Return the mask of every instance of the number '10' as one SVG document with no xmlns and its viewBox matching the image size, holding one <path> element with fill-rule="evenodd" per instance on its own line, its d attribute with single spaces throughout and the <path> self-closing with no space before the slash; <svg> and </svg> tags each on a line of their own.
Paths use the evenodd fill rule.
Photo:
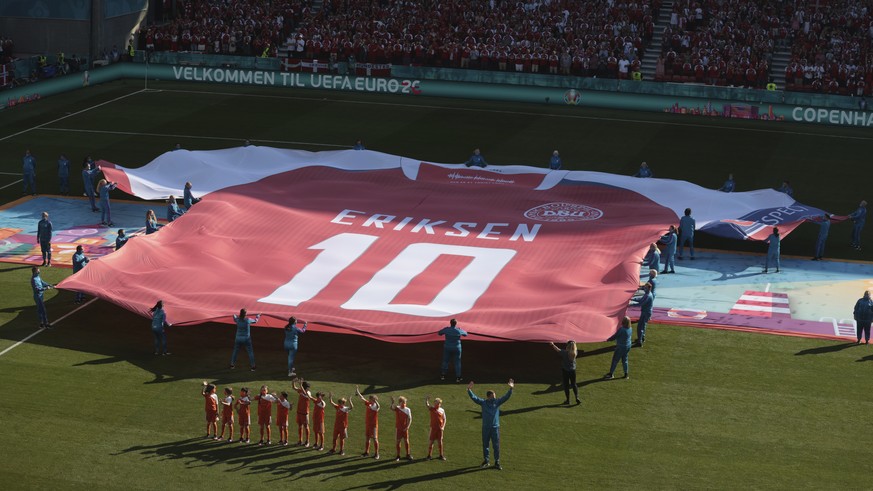
<svg viewBox="0 0 873 491">
<path fill-rule="evenodd" d="M 340 308 L 350 310 L 372 310 L 428 317 L 440 317 L 460 313 L 471 309 L 480 296 L 485 293 L 493 280 L 515 255 L 517 251 L 510 249 L 488 248 L 429 243 L 414 243 L 406 247 L 387 265 L 375 273 L 371 279 L 357 290 Z M 287 283 L 279 287 L 270 295 L 259 300 L 261 302 L 295 307 L 311 299 L 329 285 L 332 280 L 361 256 L 379 237 L 369 235 L 342 232 L 308 248 L 321 251 L 311 263 L 307 265 Z M 415 277 L 421 273 L 441 255 L 469 256 L 473 260 L 426 305 L 410 304 L 396 304 L 390 303 Z"/>
</svg>

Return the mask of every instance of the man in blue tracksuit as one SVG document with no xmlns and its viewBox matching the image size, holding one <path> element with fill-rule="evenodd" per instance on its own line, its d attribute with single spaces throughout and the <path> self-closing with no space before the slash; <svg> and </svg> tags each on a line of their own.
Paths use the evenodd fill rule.
<svg viewBox="0 0 873 491">
<path fill-rule="evenodd" d="M 864 226 L 866 218 L 866 211 L 867 201 L 861 201 L 858 208 L 848 216 L 853 222 L 853 227 L 851 241 L 850 245 L 857 250 L 861 251 L 861 232 Z"/>
<path fill-rule="evenodd" d="M 643 288 L 644 294 L 639 300 L 632 301 L 634 305 L 639 305 L 641 309 L 640 316 L 637 327 L 637 345 L 642 347 L 645 341 L 645 335 L 647 324 L 652 315 L 653 309 L 654 296 L 652 292 L 652 283 L 646 283 Z"/>
<path fill-rule="evenodd" d="M 168 223 L 172 222 L 176 219 L 183 215 L 186 212 L 180 208 L 176 202 L 175 196 L 171 195 L 168 197 L 167 218 Z"/>
<path fill-rule="evenodd" d="M 256 369 L 250 330 L 252 324 L 255 324 L 260 318 L 260 313 L 253 318 L 247 317 L 247 313 L 246 309 L 241 309 L 239 315 L 234 315 L 233 318 L 237 328 L 234 347 L 232 354 L 230 366 L 231 369 L 235 368 L 236 359 L 238 351 L 241 346 L 245 348 L 249 358 L 252 372 Z"/>
<path fill-rule="evenodd" d="M 462 378 L 462 369 L 461 358 L 462 354 L 461 337 L 467 336 L 467 332 L 457 327 L 457 323 L 456 319 L 450 319 L 450 326 L 442 328 L 437 334 L 445 337 L 442 363 L 441 368 L 441 380 L 444 380 L 448 370 L 449 362 L 454 359 L 456 382 L 461 382 Z"/>
<path fill-rule="evenodd" d="M 70 166 L 70 162 L 65 155 L 61 155 L 58 161 L 59 190 L 62 195 L 69 195 L 69 184 Z"/>
<path fill-rule="evenodd" d="M 653 177 L 653 174 L 646 162 L 642 162 L 639 169 L 633 176 L 634 177 L 645 178 L 649 178 Z"/>
<path fill-rule="evenodd" d="M 472 156 L 468 160 L 465 164 L 468 167 L 475 166 L 483 168 L 487 167 L 487 163 L 481 153 L 479 148 L 476 148 Z"/>
<path fill-rule="evenodd" d="M 183 205 L 186 211 L 192 207 L 192 206 L 200 201 L 200 199 L 193 196 L 192 189 L 192 184 L 190 181 L 186 183 L 183 192 Z"/>
<path fill-rule="evenodd" d="M 696 227 L 696 221 L 691 216 L 691 208 L 686 208 L 684 212 L 684 216 L 680 219 L 679 230 L 678 255 L 678 259 L 683 259 L 683 249 L 687 241 L 689 245 L 690 251 L 690 259 L 694 261 L 694 245 L 693 240 Z"/>
<path fill-rule="evenodd" d="M 735 183 L 732 172 L 721 188 L 717 189 L 719 191 L 727 193 L 732 193 L 735 188 Z"/>
<path fill-rule="evenodd" d="M 562 161 L 558 150 L 554 150 L 549 163 L 549 169 L 553 170 L 557 170 L 561 169 L 562 165 Z"/>
<path fill-rule="evenodd" d="M 764 273 L 767 273 L 771 263 L 775 264 L 777 273 L 780 272 L 780 247 L 781 239 L 779 233 L 778 227 L 774 227 L 772 234 L 764 241 L 769 244 L 765 263 Z"/>
<path fill-rule="evenodd" d="M 661 256 L 660 251 L 657 246 L 658 245 L 654 243 L 650 245 L 648 253 L 644 259 L 642 264 L 650 269 L 658 270 L 660 267 L 660 262 Z"/>
<path fill-rule="evenodd" d="M 624 317 L 615 334 L 608 339 L 608 341 L 615 340 L 616 345 L 609 372 L 603 377 L 606 379 L 613 379 L 615 370 L 619 361 L 621 361 L 624 369 L 624 378 L 629 378 L 628 355 L 630 351 L 632 334 L 631 325 L 631 321 L 629 317 Z"/>
<path fill-rule="evenodd" d="M 51 242 L 53 231 L 53 226 L 49 218 L 48 212 L 42 212 L 42 218 L 38 223 L 37 240 L 40 245 L 43 261 L 41 265 L 51 267 Z"/>
<path fill-rule="evenodd" d="M 23 194 L 28 194 L 29 189 L 32 195 L 37 195 L 35 178 L 36 172 L 36 160 L 28 148 L 23 159 Z"/>
<path fill-rule="evenodd" d="M 284 328 L 285 334 L 283 346 L 287 353 L 288 357 L 287 366 L 288 364 L 288 376 L 291 377 L 295 375 L 294 362 L 298 348 L 298 339 L 299 335 L 306 332 L 307 322 L 303 322 L 303 328 L 301 329 L 297 327 L 297 319 L 293 316 L 289 318 L 288 323 Z"/>
<path fill-rule="evenodd" d="M 482 407 L 482 431 L 483 451 L 484 459 L 481 465 L 484 468 L 489 466 L 489 441 L 493 447 L 495 467 L 498 471 L 503 469 L 500 463 L 500 448 L 499 425 L 500 406 L 510 398 L 512 394 L 514 386 L 513 378 L 508 380 L 509 391 L 505 395 L 498 399 L 496 398 L 496 394 L 490 390 L 486 392 L 486 399 L 482 399 L 475 395 L 472 390 L 474 385 L 472 381 L 468 385 L 468 394 L 472 401 Z"/>
<path fill-rule="evenodd" d="M 869 290 L 864 292 L 864 296 L 856 302 L 853 314 L 857 329 L 857 344 L 861 343 L 862 333 L 865 339 L 865 343 L 869 344 L 870 333 L 871 329 L 871 322 L 873 322 L 873 300 L 871 300 L 870 292 Z"/>
<path fill-rule="evenodd" d="M 32 270 L 31 286 L 33 291 L 33 295 L 37 310 L 40 326 L 41 327 L 50 329 L 51 325 L 47 318 L 47 314 L 44 302 L 44 291 L 54 288 L 53 286 L 43 281 L 40 276 L 40 272 L 39 268 L 34 266 Z"/>
<path fill-rule="evenodd" d="M 816 220 L 819 222 L 820 228 L 816 244 L 815 253 L 812 260 L 822 260 L 826 241 L 829 233 L 830 224 L 830 214 L 826 213 Z"/>
<path fill-rule="evenodd" d="M 665 258 L 665 265 L 661 274 L 671 273 L 675 273 L 675 261 L 676 247 L 678 240 L 675 226 L 671 225 L 667 234 L 666 234 L 658 241 L 666 245 L 664 252 Z"/>
<path fill-rule="evenodd" d="M 85 256 L 82 245 L 77 245 L 76 251 L 72 257 L 72 261 L 73 275 L 83 269 L 90 260 Z M 75 303 L 80 304 L 84 301 L 85 294 L 81 292 L 76 292 Z"/>
<path fill-rule="evenodd" d="M 99 211 L 95 203 L 95 193 L 93 179 L 96 174 L 100 171 L 100 168 L 92 169 L 90 161 L 86 161 L 83 165 L 82 177 L 85 193 L 89 200 L 91 207 L 91 211 L 95 212 Z"/>
</svg>

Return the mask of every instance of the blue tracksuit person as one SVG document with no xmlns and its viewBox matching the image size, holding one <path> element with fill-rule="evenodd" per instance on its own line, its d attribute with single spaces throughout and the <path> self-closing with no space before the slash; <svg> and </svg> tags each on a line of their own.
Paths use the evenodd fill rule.
<svg viewBox="0 0 873 491">
<path fill-rule="evenodd" d="M 629 317 L 624 317 L 616 332 L 608 341 L 615 340 L 616 346 L 611 363 L 610 370 L 603 378 L 612 379 L 616 368 L 619 361 L 621 361 L 624 371 L 624 379 L 629 377 L 628 357 L 631 347 L 632 330 L 631 329 L 631 321 Z"/>
<path fill-rule="evenodd" d="M 239 315 L 233 316 L 237 328 L 234 347 L 231 359 L 230 368 L 235 368 L 237 354 L 240 347 L 244 347 L 248 354 L 251 367 L 251 370 L 255 370 L 256 367 L 250 331 L 251 325 L 256 323 L 260 318 L 260 313 L 253 318 L 249 318 L 245 309 L 241 309 Z"/>
<path fill-rule="evenodd" d="M 728 178 L 725 182 L 722 187 L 717 190 L 719 191 L 729 193 L 733 192 L 735 188 L 735 182 L 732 174 L 729 174 Z"/>
<path fill-rule="evenodd" d="M 73 274 L 74 274 L 82 270 L 89 261 L 89 260 L 85 255 L 83 251 L 83 246 L 77 245 L 76 251 L 72 257 L 72 262 Z M 80 304 L 84 301 L 85 294 L 81 292 L 76 292 L 75 303 Z"/>
<path fill-rule="evenodd" d="M 125 235 L 124 229 L 119 229 L 117 235 L 115 243 L 115 251 L 120 250 L 128 241 L 129 237 Z"/>
<path fill-rule="evenodd" d="M 365 147 L 361 139 L 357 140 L 354 146 L 353 145 L 353 150 L 365 150 Z"/>
<path fill-rule="evenodd" d="M 780 272 L 780 243 L 781 241 L 778 228 L 774 226 L 772 234 L 764 241 L 769 244 L 765 263 L 764 273 L 767 273 L 771 263 L 775 264 L 776 272 Z"/>
<path fill-rule="evenodd" d="M 303 328 L 301 329 L 297 327 L 297 319 L 294 317 L 290 317 L 288 323 L 285 327 L 284 348 L 286 350 L 288 357 L 288 376 L 290 377 L 294 375 L 295 371 L 294 366 L 294 362 L 298 348 L 298 339 L 299 335 L 305 332 L 307 327 L 307 323 L 303 322 Z"/>
<path fill-rule="evenodd" d="M 815 254 L 812 260 L 822 260 L 826 242 L 829 232 L 830 224 L 830 214 L 826 213 L 819 218 L 815 220 L 819 222 L 820 228 L 816 244 Z"/>
<path fill-rule="evenodd" d="M 850 245 L 857 250 L 861 251 L 861 232 L 864 226 L 866 218 L 866 209 L 867 201 L 861 201 L 858 208 L 848 216 L 853 222 L 853 227 L 851 241 Z"/>
<path fill-rule="evenodd" d="M 97 190 L 98 189 L 101 211 L 101 224 L 108 226 L 112 226 L 111 215 L 111 209 L 109 197 L 109 193 L 117 187 L 117 183 L 113 182 L 108 182 L 105 180 L 101 180 L 98 184 Z"/>
<path fill-rule="evenodd" d="M 644 266 L 650 269 L 659 270 L 660 264 L 661 255 L 657 245 L 658 244 L 651 244 L 648 252 L 646 256 L 643 261 L 643 266 Z"/>
<path fill-rule="evenodd" d="M 512 394 L 514 386 L 514 382 L 511 378 L 508 383 L 510 389 L 505 395 L 498 399 L 493 391 L 489 390 L 486 394 L 486 399 L 482 399 L 476 396 L 472 390 L 475 383 L 471 382 L 468 385 L 468 394 L 472 401 L 481 406 L 483 453 L 484 459 L 482 465 L 483 468 L 489 466 L 489 441 L 493 447 L 495 468 L 499 470 L 503 470 L 500 462 L 500 447 L 499 424 L 500 406 L 510 398 Z"/>
<path fill-rule="evenodd" d="M 871 300 L 870 291 L 865 291 L 863 297 L 856 302 L 853 313 L 857 328 L 857 341 L 860 345 L 861 339 L 863 334 L 866 344 L 869 344 L 870 333 L 871 329 L 871 322 L 873 322 L 873 300 Z"/>
<path fill-rule="evenodd" d="M 40 323 L 40 327 L 51 328 L 51 325 L 48 320 L 46 309 L 44 303 L 44 291 L 54 288 L 53 286 L 43 281 L 40 276 L 40 271 L 38 267 L 32 267 L 31 288 L 32 286 L 34 300 L 37 308 L 38 318 Z"/>
<path fill-rule="evenodd" d="M 166 316 L 161 299 L 156 304 L 150 311 L 152 314 L 151 326 L 154 338 L 154 354 L 157 355 L 161 354 L 166 355 L 170 354 L 167 348 L 167 340 L 165 328 L 171 326 L 166 320 Z"/>
<path fill-rule="evenodd" d="M 457 323 L 456 319 L 450 319 L 450 326 L 442 328 L 437 334 L 445 337 L 442 363 L 441 368 L 441 380 L 444 380 L 447 373 L 450 361 L 454 359 L 456 382 L 462 381 L 462 362 L 461 364 L 462 353 L 461 338 L 467 336 L 467 332 L 457 327 Z"/>
<path fill-rule="evenodd" d="M 638 300 L 633 301 L 633 305 L 639 305 L 641 309 L 640 317 L 637 326 L 637 344 L 642 347 L 645 341 L 645 336 L 647 324 L 652 316 L 653 309 L 654 295 L 652 292 L 653 283 L 646 283 L 643 288 L 644 292 L 643 296 Z"/>
<path fill-rule="evenodd" d="M 53 231 L 53 226 L 49 219 L 49 215 L 46 211 L 42 213 L 42 218 L 38 223 L 37 240 L 40 245 L 43 261 L 42 266 L 46 266 L 51 267 L 51 242 Z"/>
<path fill-rule="evenodd" d="M 194 197 L 192 193 L 192 186 L 191 182 L 186 182 L 183 192 L 183 205 L 186 211 L 192 207 L 192 206 L 200 201 L 200 199 Z"/>
<path fill-rule="evenodd" d="M 85 193 L 89 200 L 91 206 L 91 210 L 94 212 L 99 211 L 95 203 L 95 193 L 93 179 L 96 174 L 100 171 L 100 168 L 92 169 L 89 161 L 83 164 L 82 176 Z"/>
<path fill-rule="evenodd" d="M 562 165 L 562 161 L 560 156 L 558 150 L 554 150 L 549 163 L 549 168 L 552 170 L 557 170 L 561 169 Z"/>
<path fill-rule="evenodd" d="M 186 212 L 180 208 L 177 203 L 174 196 L 170 195 L 168 199 L 167 216 L 168 224 L 183 215 Z"/>
<path fill-rule="evenodd" d="M 69 195 L 69 190 L 70 162 L 65 155 L 61 155 L 58 161 L 58 166 L 59 188 L 61 194 L 65 195 Z"/>
<path fill-rule="evenodd" d="M 28 148 L 23 159 L 23 194 L 28 194 L 29 188 L 32 195 L 37 195 L 35 178 L 36 180 L 36 160 Z"/>
<path fill-rule="evenodd" d="M 678 241 L 675 226 L 671 225 L 667 234 L 661 237 L 659 241 L 666 246 L 664 251 L 665 259 L 665 265 L 662 274 L 668 273 L 675 273 L 675 262 L 676 246 Z"/>
<path fill-rule="evenodd" d="M 634 177 L 645 178 L 649 178 L 653 177 L 653 174 L 646 162 L 642 162 L 639 169 L 633 176 Z"/>
<path fill-rule="evenodd" d="M 488 165 L 481 153 L 479 148 L 475 149 L 473 154 L 468 160 L 465 164 L 468 167 L 475 166 L 483 168 Z"/>
<path fill-rule="evenodd" d="M 789 181 L 785 180 L 780 187 L 781 188 L 777 188 L 777 191 L 781 192 L 793 198 L 793 189 L 790 185 Z"/>
<path fill-rule="evenodd" d="M 684 216 L 680 219 L 679 230 L 678 255 L 678 259 L 683 259 L 683 251 L 686 241 L 689 245 L 690 251 L 690 258 L 694 260 L 694 245 L 693 240 L 696 227 L 696 221 L 691 216 L 691 208 L 686 208 L 684 212 Z"/>
</svg>

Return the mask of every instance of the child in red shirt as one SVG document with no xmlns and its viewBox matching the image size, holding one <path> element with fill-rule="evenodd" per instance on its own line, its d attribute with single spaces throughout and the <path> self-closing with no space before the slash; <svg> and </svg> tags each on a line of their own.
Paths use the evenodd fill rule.
<svg viewBox="0 0 873 491">
<path fill-rule="evenodd" d="M 206 434 L 205 438 L 217 438 L 218 399 L 215 390 L 215 386 L 204 381 L 203 384 L 202 394 L 205 399 L 206 427 Z M 210 435 L 210 427 L 212 430 L 212 435 Z"/>
<path fill-rule="evenodd" d="M 406 459 L 411 461 L 413 458 L 410 453 L 409 442 L 409 429 L 411 425 L 412 417 L 411 409 L 407 405 L 407 399 L 402 396 L 398 398 L 398 404 L 396 404 L 393 395 L 391 398 L 391 408 L 395 413 L 396 445 L 396 461 L 401 461 L 400 454 L 401 443 L 405 443 L 406 455 Z"/>
<path fill-rule="evenodd" d="M 430 405 L 430 396 L 426 396 L 426 405 L 430 412 L 430 431 L 429 444 L 427 456 L 427 460 L 431 460 L 434 443 L 437 442 L 439 450 L 439 459 L 445 461 L 443 442 L 443 435 L 446 422 L 446 415 L 442 405 L 442 400 L 439 398 L 434 399 L 434 404 Z"/>
<path fill-rule="evenodd" d="M 345 455 L 344 450 L 345 441 L 348 435 L 348 413 L 353 409 L 353 405 L 351 401 L 344 398 L 340 398 L 337 403 L 333 403 L 332 393 L 328 393 L 329 402 L 333 405 L 336 410 L 335 421 L 332 438 L 332 448 L 328 453 L 336 453 L 337 442 L 339 445 L 339 455 Z M 348 406 L 345 405 L 348 401 Z"/>
<path fill-rule="evenodd" d="M 325 395 L 323 392 L 317 392 L 313 404 L 313 421 L 314 443 L 314 448 L 319 451 L 324 449 L 324 437 L 325 427 L 324 423 L 325 419 L 325 410 L 326 404 L 324 399 Z"/>
<path fill-rule="evenodd" d="M 268 387 L 264 384 L 260 390 L 260 394 L 254 397 L 258 402 L 258 419 L 260 440 L 258 446 L 264 446 L 264 435 L 265 429 L 267 438 L 266 444 L 271 445 L 272 403 L 278 401 L 274 394 L 267 394 Z"/>
<path fill-rule="evenodd" d="M 288 396 L 287 392 L 282 391 L 277 402 L 277 424 L 279 431 L 280 438 L 279 445 L 288 446 L 288 415 L 292 406 L 291 402 L 287 400 Z"/>
<path fill-rule="evenodd" d="M 226 429 L 229 429 L 228 443 L 232 443 L 234 430 L 233 426 L 234 422 L 233 413 L 233 408 L 234 398 L 232 395 L 233 388 L 228 387 L 224 389 L 224 398 L 220 400 L 221 408 L 221 423 L 222 431 L 221 435 L 216 438 L 218 440 L 222 440 Z"/>
<path fill-rule="evenodd" d="M 249 443 L 250 435 L 250 407 L 251 401 L 248 388 L 244 387 L 240 389 L 240 395 L 236 403 L 237 413 L 240 429 L 240 443 Z"/>
<path fill-rule="evenodd" d="M 296 422 L 298 426 L 298 440 L 297 445 L 307 447 L 310 445 L 310 430 L 309 419 L 310 401 L 313 399 L 309 390 L 310 384 L 302 379 L 293 378 L 292 383 L 292 389 L 298 392 L 298 402 L 296 414 Z M 300 386 L 296 385 L 298 380 L 300 381 Z M 304 433 L 305 434 L 305 444 L 303 440 Z"/>
<path fill-rule="evenodd" d="M 378 429 L 378 413 L 380 406 L 376 395 L 371 395 L 366 399 L 360 392 L 358 386 L 356 386 L 356 394 L 365 405 L 365 447 L 363 457 L 369 457 L 370 442 L 373 441 L 374 457 L 375 461 L 380 458 L 379 452 Z"/>
</svg>

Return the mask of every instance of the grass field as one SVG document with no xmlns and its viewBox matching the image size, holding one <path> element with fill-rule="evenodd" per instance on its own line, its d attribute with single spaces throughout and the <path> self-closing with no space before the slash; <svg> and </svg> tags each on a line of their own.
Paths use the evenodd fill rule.
<svg viewBox="0 0 873 491">
<path fill-rule="evenodd" d="M 864 449 L 873 444 L 864 416 L 873 410 L 868 388 L 873 348 L 826 341 L 654 325 L 645 349 L 631 352 L 631 379 L 599 382 L 611 359 L 610 344 L 586 345 L 578 369 L 583 405 L 563 407 L 558 360 L 547 346 L 518 343 L 466 343 L 464 376 L 477 382 L 477 393 L 492 388 L 502 394 L 509 376 L 519 383 L 503 410 L 503 472 L 481 469 L 478 408 L 467 399 L 462 385 L 437 381 L 440 348 L 438 344 L 394 345 L 355 337 L 310 333 L 303 338 L 297 368 L 319 390 L 349 396 L 357 383 L 365 393 L 377 393 L 385 406 L 390 395 L 410 396 L 414 415 L 413 456 L 425 455 L 427 414 L 422 400 L 427 393 L 446 400 L 448 461 L 400 463 L 358 459 L 363 443 L 363 410 L 352 412 L 347 456 L 339 457 L 302 449 L 214 444 L 203 440 L 201 379 L 220 386 L 287 389 L 280 331 L 255 329 L 258 372 L 226 369 L 233 335 L 228 326 L 208 325 L 170 330 L 171 357 L 153 357 L 147 321 L 106 303 L 96 302 L 74 312 L 71 292 L 48 293 L 49 318 L 62 322 L 0 356 L 0 415 L 6 444 L 0 460 L 0 476 L 16 488 L 156 488 L 176 484 L 197 488 L 258 484 L 373 489 L 501 486 L 507 489 L 590 488 L 870 488 Z M 849 213 L 863 197 L 870 135 L 862 129 L 715 120 L 682 116 L 449 100 L 156 83 L 148 93 L 129 80 L 50 98 L 0 113 L 0 203 L 20 197 L 20 158 L 29 147 L 38 158 L 40 192 L 56 192 L 55 160 L 63 152 L 77 165 L 86 154 L 136 168 L 179 143 L 190 150 L 235 146 L 248 137 L 258 144 L 314 150 L 345 148 L 361 137 L 370 149 L 440 162 L 461 162 L 478 146 L 490 162 L 545 165 L 551 149 L 559 148 L 569 167 L 631 174 L 646 159 L 658 176 L 684 179 L 718 188 L 729 171 L 736 175 L 739 191 L 777 185 L 789 177 L 800 201 L 839 213 Z M 27 282 L 27 267 L 0 266 L 0 353 L 34 332 L 36 316 Z M 784 254 L 809 254 L 816 229 L 803 226 L 783 242 Z M 827 250 L 830 257 L 866 259 L 848 247 L 836 226 Z M 382 457 L 393 455 L 392 414 L 382 413 Z M 755 249 L 754 245 L 703 239 L 702 245 Z M 53 284 L 70 272 L 53 268 L 42 273 Z M 81 186 L 74 173 L 73 191 Z"/>
</svg>

